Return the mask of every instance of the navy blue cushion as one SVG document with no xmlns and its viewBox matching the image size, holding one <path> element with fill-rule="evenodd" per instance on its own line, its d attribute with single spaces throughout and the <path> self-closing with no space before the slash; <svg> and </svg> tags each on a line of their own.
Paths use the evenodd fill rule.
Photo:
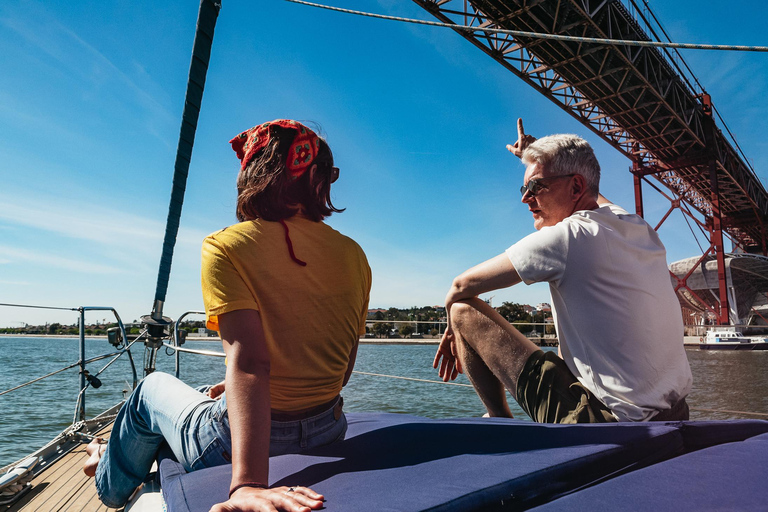
<svg viewBox="0 0 768 512">
<path fill-rule="evenodd" d="M 683 452 L 683 440 L 677 425 L 654 424 L 568 425 L 545 425 L 513 420 L 483 418 L 473 419 L 435 420 L 396 414 L 349 413 L 349 431 L 344 441 L 300 455 L 285 455 L 270 458 L 270 485 L 306 485 L 326 496 L 325 511 L 394 510 L 460 510 L 483 509 L 500 505 L 531 506 L 621 472 L 654 463 Z M 177 463 L 165 459 L 160 466 L 163 490 L 169 512 L 188 512 L 207 511 L 213 504 L 226 500 L 231 474 L 231 466 L 211 468 L 179 476 Z"/>
<path fill-rule="evenodd" d="M 685 422 L 679 423 L 686 451 L 693 451 L 723 443 L 740 441 L 768 432 L 768 421 L 762 420 L 732 420 L 730 421 L 707 421 Z"/>
<path fill-rule="evenodd" d="M 592 512 L 623 510 L 628 511 L 681 512 L 706 510 L 749 511 L 764 511 L 768 509 L 768 488 L 765 484 L 768 455 L 768 434 L 763 434 L 740 442 L 726 443 L 683 455 L 624 475 L 560 498 L 534 509 L 538 512 L 551 511 L 577 511 L 588 510 Z"/>
</svg>

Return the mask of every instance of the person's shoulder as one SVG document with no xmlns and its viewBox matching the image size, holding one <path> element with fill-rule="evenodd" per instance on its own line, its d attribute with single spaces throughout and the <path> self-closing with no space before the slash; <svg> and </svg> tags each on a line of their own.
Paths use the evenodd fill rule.
<svg viewBox="0 0 768 512">
<path fill-rule="evenodd" d="M 253 232 L 259 230 L 259 225 L 258 221 L 247 221 L 231 225 L 208 235 L 204 240 L 204 243 L 212 243 L 220 245 L 225 245 L 236 244 L 241 241 L 252 236 Z"/>
<path fill-rule="evenodd" d="M 622 207 L 616 204 L 608 202 L 603 205 L 597 210 L 608 211 L 616 215 L 636 215 L 632 214 Z"/>
<path fill-rule="evenodd" d="M 322 229 L 327 230 L 327 236 L 332 237 L 336 245 L 343 247 L 346 251 L 358 253 L 362 258 L 366 258 L 365 253 L 359 243 L 349 236 L 342 233 L 324 222 L 318 223 L 323 225 Z"/>
<path fill-rule="evenodd" d="M 598 221 L 603 218 L 610 218 L 631 219 L 635 218 L 642 219 L 639 215 L 629 212 L 622 207 L 613 203 L 604 203 L 594 210 L 585 210 L 581 212 L 578 212 L 581 219 Z"/>
</svg>

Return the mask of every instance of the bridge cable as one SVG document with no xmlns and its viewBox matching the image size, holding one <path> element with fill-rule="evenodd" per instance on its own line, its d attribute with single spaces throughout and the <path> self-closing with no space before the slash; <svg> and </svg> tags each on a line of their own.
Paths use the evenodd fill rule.
<svg viewBox="0 0 768 512">
<path fill-rule="evenodd" d="M 647 0 L 642 0 L 645 7 L 653 20 L 659 28 L 667 41 L 671 43 L 672 41 L 669 35 L 661 23 L 652 10 Z M 699 91 L 706 92 L 704 87 L 700 82 L 677 49 L 673 50 L 698 87 Z M 630 0 L 637 10 L 643 20 L 651 31 L 654 37 L 659 40 L 661 39 L 641 11 L 635 0 Z M 676 67 L 681 76 L 683 76 L 691 89 L 695 91 L 695 87 L 689 82 L 687 77 L 674 58 L 667 52 L 665 52 Z"/>
<path fill-rule="evenodd" d="M 483 27 L 477 27 L 385 15 L 342 8 L 300 0 L 285 0 L 287 2 L 344 13 L 393 21 L 397 21 L 452 29 L 461 31 L 492 33 L 511 35 L 517 37 L 528 37 L 538 39 L 546 39 L 603 44 L 631 46 L 709 50 L 764 52 L 768 52 L 768 46 L 720 45 L 663 42 L 655 41 L 623 40 L 562 35 Z"/>
</svg>

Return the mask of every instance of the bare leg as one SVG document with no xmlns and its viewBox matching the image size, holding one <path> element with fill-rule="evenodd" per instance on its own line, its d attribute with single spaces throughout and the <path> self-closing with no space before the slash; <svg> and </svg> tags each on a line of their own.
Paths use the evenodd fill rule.
<svg viewBox="0 0 768 512">
<path fill-rule="evenodd" d="M 482 300 L 475 298 L 453 303 L 450 314 L 457 342 L 459 356 L 465 373 L 472 383 L 491 416 L 511 416 L 504 392 L 504 387 L 516 398 L 517 381 L 529 357 L 539 348 L 518 331 L 495 310 Z"/>
<path fill-rule="evenodd" d="M 468 345 L 462 341 L 455 330 L 457 335 L 458 355 L 464 371 L 487 410 L 487 416 L 512 418 L 513 416 L 507 402 L 504 385 L 491 371 L 477 353 Z"/>
<path fill-rule="evenodd" d="M 83 468 L 84 473 L 89 477 L 94 477 L 96 472 L 97 467 L 102 455 L 106 449 L 106 443 L 104 439 L 100 438 L 94 438 L 86 448 L 86 453 L 90 456 L 84 465 Z"/>
</svg>

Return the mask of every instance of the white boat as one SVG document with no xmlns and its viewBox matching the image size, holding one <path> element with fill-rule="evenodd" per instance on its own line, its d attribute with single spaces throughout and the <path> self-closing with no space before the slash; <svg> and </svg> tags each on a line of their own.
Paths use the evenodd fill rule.
<svg viewBox="0 0 768 512">
<path fill-rule="evenodd" d="M 768 350 L 768 338 L 754 337 L 743 336 L 742 332 L 733 327 L 715 327 L 707 331 L 706 337 L 702 339 L 699 345 L 699 349 L 710 350 Z"/>
</svg>

